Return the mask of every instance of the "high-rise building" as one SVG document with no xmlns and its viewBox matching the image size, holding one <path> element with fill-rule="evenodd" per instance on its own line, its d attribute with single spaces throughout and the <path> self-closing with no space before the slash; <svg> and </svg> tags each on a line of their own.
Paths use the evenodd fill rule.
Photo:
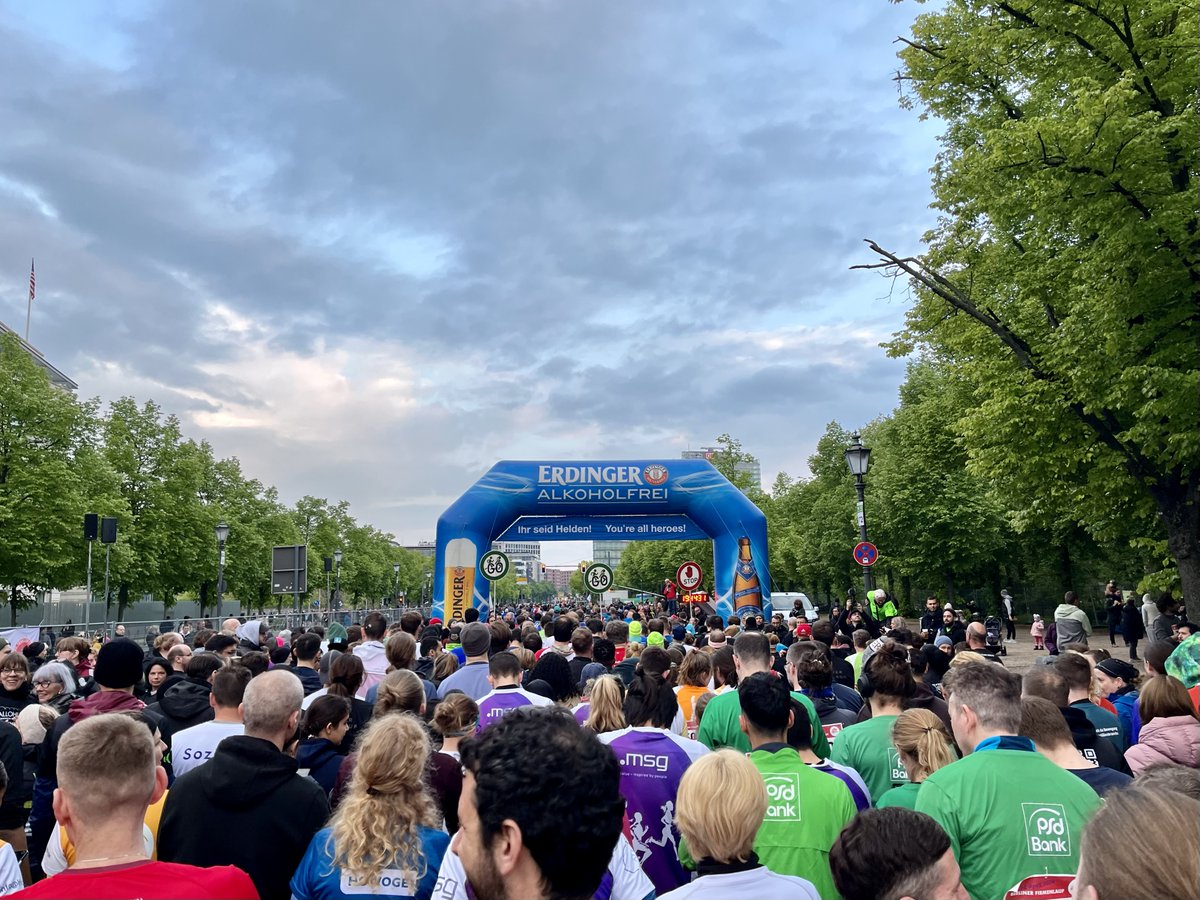
<svg viewBox="0 0 1200 900">
<path fill-rule="evenodd" d="M 747 461 L 738 461 L 734 467 L 735 473 L 748 476 L 751 486 L 761 491 L 761 467 L 757 457 Z M 681 454 L 681 459 L 703 459 L 711 461 L 713 456 L 722 449 L 718 447 L 703 447 L 696 450 L 684 450 Z"/>
<path fill-rule="evenodd" d="M 570 580 L 576 569 L 547 568 L 545 577 L 555 588 L 559 593 L 567 593 L 570 589 Z"/>
<path fill-rule="evenodd" d="M 492 549 L 505 553 L 513 563 L 519 560 L 523 562 L 529 581 L 538 581 L 542 580 L 541 569 L 541 542 L 492 542 Z"/>
<path fill-rule="evenodd" d="M 630 545 L 631 541 L 621 540 L 619 541 L 593 541 L 593 555 L 592 562 L 605 564 L 615 571 L 626 548 Z"/>
</svg>

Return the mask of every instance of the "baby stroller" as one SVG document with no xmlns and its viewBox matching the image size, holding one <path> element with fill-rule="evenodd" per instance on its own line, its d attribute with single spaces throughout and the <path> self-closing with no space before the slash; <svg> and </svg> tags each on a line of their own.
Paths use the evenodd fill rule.
<svg viewBox="0 0 1200 900">
<path fill-rule="evenodd" d="M 1001 619 L 995 616 L 989 616 L 985 621 L 986 639 L 987 647 L 995 649 L 1001 656 L 1007 656 L 1007 650 L 1002 635 L 1003 624 Z"/>
</svg>

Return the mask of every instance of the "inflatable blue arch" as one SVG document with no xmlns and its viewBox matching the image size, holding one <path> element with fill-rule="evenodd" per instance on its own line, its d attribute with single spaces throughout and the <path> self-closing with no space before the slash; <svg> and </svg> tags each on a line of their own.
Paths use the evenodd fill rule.
<svg viewBox="0 0 1200 900">
<path fill-rule="evenodd" d="M 478 572 L 478 562 L 494 541 L 601 540 L 682 540 L 712 538 L 716 612 L 726 619 L 731 613 L 770 615 L 770 578 L 768 565 L 766 520 L 763 512 L 706 460 L 669 460 L 585 461 L 500 461 L 442 514 L 437 523 L 433 615 L 449 621 L 462 616 L 469 604 L 475 606 L 485 620 L 489 611 L 489 582 Z"/>
</svg>

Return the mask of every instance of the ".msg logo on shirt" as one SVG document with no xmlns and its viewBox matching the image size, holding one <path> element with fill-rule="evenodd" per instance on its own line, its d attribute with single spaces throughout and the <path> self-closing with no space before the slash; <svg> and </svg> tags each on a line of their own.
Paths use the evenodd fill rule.
<svg viewBox="0 0 1200 900">
<path fill-rule="evenodd" d="M 1046 803 L 1021 803 L 1028 844 L 1028 853 L 1032 856 L 1067 856 L 1071 855 L 1070 842 L 1064 807 L 1060 804 Z"/>
<path fill-rule="evenodd" d="M 763 775 L 768 797 L 768 807 L 765 819 L 771 821 L 800 821 L 799 794 L 799 777 L 794 774 L 775 774 Z"/>
</svg>

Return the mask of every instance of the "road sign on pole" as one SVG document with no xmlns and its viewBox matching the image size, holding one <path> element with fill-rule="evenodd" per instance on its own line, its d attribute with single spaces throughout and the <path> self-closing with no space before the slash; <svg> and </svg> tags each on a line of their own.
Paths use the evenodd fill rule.
<svg viewBox="0 0 1200 900">
<path fill-rule="evenodd" d="M 479 567 L 484 578 L 494 582 L 503 579 L 510 569 L 510 562 L 508 556 L 500 551 L 492 550 L 482 556 Z"/>
<path fill-rule="evenodd" d="M 700 565 L 695 562 L 689 561 L 679 566 L 676 575 L 676 583 L 687 592 L 692 592 L 701 584 L 703 577 L 703 573 Z"/>
<path fill-rule="evenodd" d="M 878 551 L 874 544 L 864 541 L 857 544 L 853 550 L 853 556 L 856 562 L 865 567 L 873 566 L 877 561 L 879 557 Z"/>
<path fill-rule="evenodd" d="M 613 570 L 607 565 L 600 563 L 593 563 L 584 571 L 584 582 L 588 591 L 594 593 L 603 593 L 611 587 L 614 581 Z"/>
</svg>

